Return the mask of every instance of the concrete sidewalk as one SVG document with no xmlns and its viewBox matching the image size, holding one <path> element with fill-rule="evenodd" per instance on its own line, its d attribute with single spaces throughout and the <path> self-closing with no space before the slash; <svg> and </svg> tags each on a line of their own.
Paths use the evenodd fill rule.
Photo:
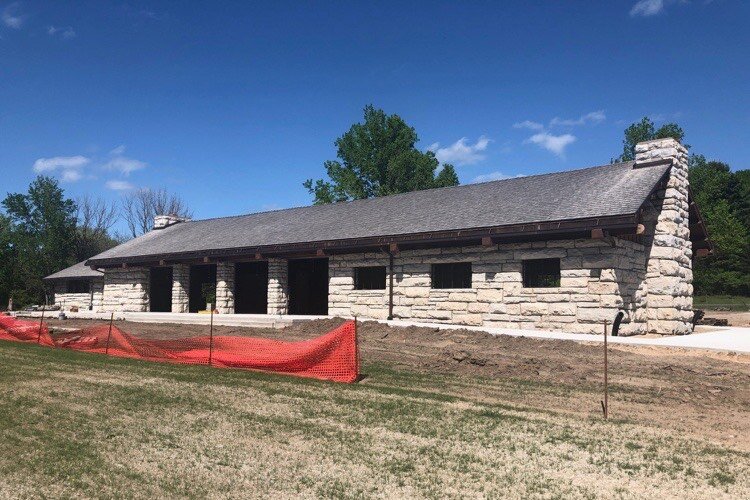
<svg viewBox="0 0 750 500">
<path fill-rule="evenodd" d="M 671 336 L 649 337 L 642 336 L 620 337 L 608 337 L 608 342 L 615 344 L 648 345 L 667 347 L 674 347 L 745 353 L 750 353 L 750 328 L 730 327 L 712 327 L 711 331 L 695 333 L 682 336 Z M 441 329 L 461 329 L 486 332 L 495 335 L 504 335 L 545 339 L 554 339 L 587 342 L 603 343 L 603 335 L 579 334 L 549 331 L 478 327 L 461 326 L 433 323 L 424 323 L 396 320 L 379 322 L 395 326 L 414 326 Z"/>
</svg>

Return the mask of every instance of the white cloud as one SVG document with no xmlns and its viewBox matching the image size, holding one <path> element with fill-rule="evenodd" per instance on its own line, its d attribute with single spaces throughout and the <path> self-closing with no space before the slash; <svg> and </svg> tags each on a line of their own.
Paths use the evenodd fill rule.
<svg viewBox="0 0 750 500">
<path fill-rule="evenodd" d="M 74 182 L 82 179 L 82 170 L 84 166 L 90 163 L 90 159 L 86 157 L 78 155 L 79 156 L 63 157 L 39 158 L 34 163 L 32 168 L 35 173 L 53 174 L 59 170 L 61 179 L 66 182 Z"/>
<path fill-rule="evenodd" d="M 142 161 L 122 156 L 115 156 L 102 167 L 107 170 L 115 170 L 126 176 L 130 175 L 134 171 L 145 168 L 148 165 Z"/>
<path fill-rule="evenodd" d="M 48 35 L 53 36 L 58 35 L 63 39 L 73 39 L 76 35 L 76 33 L 71 26 L 65 27 L 61 27 L 49 26 L 47 30 Z"/>
<path fill-rule="evenodd" d="M 544 130 L 544 125 L 538 122 L 528 120 L 524 120 L 524 121 L 512 124 L 514 128 L 523 128 L 531 130 Z"/>
<path fill-rule="evenodd" d="M 126 181 L 118 180 L 110 180 L 105 183 L 106 187 L 112 190 L 121 191 L 133 189 L 134 185 Z"/>
<path fill-rule="evenodd" d="M 542 132 L 534 135 L 523 142 L 535 144 L 551 152 L 560 157 L 564 157 L 566 147 L 576 141 L 576 137 L 570 134 L 554 135 L 547 132 Z"/>
<path fill-rule="evenodd" d="M 467 165 L 476 163 L 485 159 L 485 155 L 481 153 L 486 150 L 489 144 L 490 140 L 482 134 L 478 139 L 474 145 L 469 144 L 467 138 L 463 137 L 448 147 L 440 148 L 438 143 L 434 143 L 426 149 L 434 152 L 440 163 L 449 163 L 459 165 Z"/>
<path fill-rule="evenodd" d="M 110 151 L 109 154 L 114 156 L 118 156 L 123 155 L 126 149 L 125 145 L 119 145 Z"/>
<path fill-rule="evenodd" d="M 606 116 L 603 110 L 597 110 L 581 116 L 577 119 L 561 119 L 558 117 L 553 118 L 550 122 L 550 126 L 578 126 L 588 124 L 597 124 L 606 120 Z"/>
<path fill-rule="evenodd" d="M 477 183 L 515 178 L 521 177 L 525 176 L 522 174 L 510 175 L 497 171 L 486 174 L 482 174 L 477 176 L 472 179 L 471 183 Z"/>
<path fill-rule="evenodd" d="M 16 30 L 21 29 L 23 22 L 23 17 L 19 13 L 19 4 L 16 2 L 10 4 L 3 10 L 1 18 L 4 25 L 8 27 Z"/>
<path fill-rule="evenodd" d="M 652 16 L 658 14 L 664 10 L 665 4 L 664 0 L 639 0 L 632 8 L 630 12 L 631 17 L 641 16 L 646 17 Z"/>
</svg>

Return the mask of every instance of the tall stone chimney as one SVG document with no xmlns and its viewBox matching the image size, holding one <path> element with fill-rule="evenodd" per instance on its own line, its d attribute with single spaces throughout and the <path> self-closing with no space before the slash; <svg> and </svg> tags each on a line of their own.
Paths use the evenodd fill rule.
<svg viewBox="0 0 750 500">
<path fill-rule="evenodd" d="M 693 332 L 693 293 L 692 250 L 689 227 L 688 174 L 688 157 L 686 148 L 675 139 L 667 138 L 643 142 L 636 145 L 636 168 L 646 168 L 658 162 L 670 161 L 672 165 L 665 188 L 659 191 L 653 207 L 643 218 L 646 225 L 645 242 L 647 249 L 646 288 L 647 310 L 647 330 L 652 333 L 669 334 L 687 334 Z"/>
<path fill-rule="evenodd" d="M 156 215 L 154 218 L 154 222 L 153 229 L 155 230 L 162 229 L 181 222 L 185 222 L 190 220 L 190 219 L 178 216 L 173 214 L 167 215 Z"/>
</svg>

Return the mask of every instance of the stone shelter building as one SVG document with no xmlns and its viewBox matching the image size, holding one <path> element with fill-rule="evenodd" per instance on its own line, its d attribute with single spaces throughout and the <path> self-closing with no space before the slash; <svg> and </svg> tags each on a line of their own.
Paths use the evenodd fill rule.
<svg viewBox="0 0 750 500">
<path fill-rule="evenodd" d="M 89 268 L 84 261 L 57 272 L 44 278 L 53 294 L 53 303 L 67 309 L 74 308 L 81 310 L 101 310 L 104 285 L 104 274 L 101 270 Z"/>
<path fill-rule="evenodd" d="M 189 222 L 172 216 L 158 216 L 152 231 L 89 259 L 86 264 L 103 271 L 102 311 L 144 311 L 198 312 L 211 301 L 220 314 L 335 315 L 514 328 L 554 329 L 568 332 L 601 333 L 603 320 L 611 321 L 619 309 L 627 313 L 622 333 L 687 334 L 693 330 L 692 259 L 710 252 L 712 247 L 689 189 L 686 148 L 672 138 L 639 143 L 635 161 L 549 174 L 429 190 L 349 202 L 296 208 Z"/>
</svg>

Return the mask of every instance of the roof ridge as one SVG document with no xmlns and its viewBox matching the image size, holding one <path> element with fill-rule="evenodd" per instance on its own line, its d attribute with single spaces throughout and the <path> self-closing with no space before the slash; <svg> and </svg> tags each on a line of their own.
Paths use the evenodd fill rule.
<svg viewBox="0 0 750 500">
<path fill-rule="evenodd" d="M 233 215 L 213 217 L 202 219 L 195 219 L 179 223 L 181 226 L 199 222 L 246 217 L 254 215 L 267 214 L 301 209 L 306 208 L 321 207 L 330 205 L 349 204 L 360 202 L 366 202 L 374 200 L 381 200 L 385 198 L 392 198 L 405 196 L 420 192 L 432 192 L 441 190 L 465 188 L 486 184 L 507 182 L 530 178 L 557 175 L 595 169 L 635 163 L 634 161 L 624 161 L 586 167 L 576 168 L 569 170 L 517 176 L 516 177 L 450 186 L 439 187 L 375 197 L 344 201 L 318 205 L 314 204 L 308 205 L 301 205 L 271 210 L 265 210 Z"/>
</svg>

